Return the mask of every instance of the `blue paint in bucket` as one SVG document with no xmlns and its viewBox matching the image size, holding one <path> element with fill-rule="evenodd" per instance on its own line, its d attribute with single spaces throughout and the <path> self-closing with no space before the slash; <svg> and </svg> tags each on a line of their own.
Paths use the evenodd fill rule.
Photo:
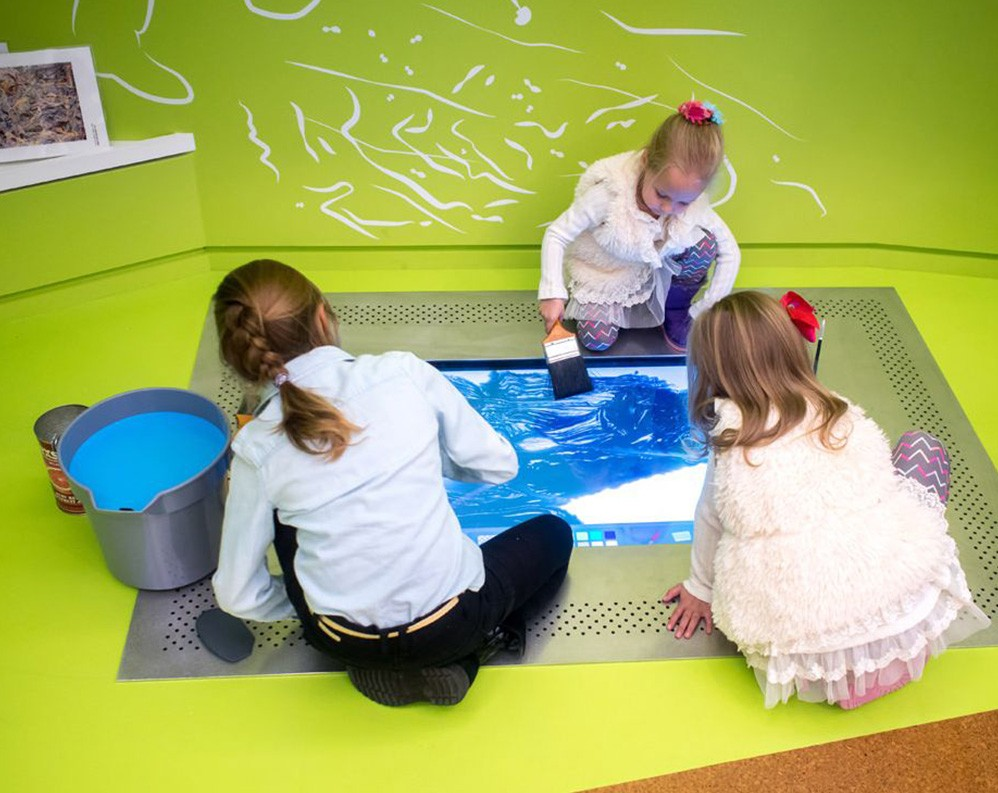
<svg viewBox="0 0 998 793">
<path fill-rule="evenodd" d="M 91 490 L 95 505 L 101 509 L 142 511 L 160 493 L 175 487 L 200 474 L 215 461 L 227 444 L 227 437 L 219 428 L 203 418 L 185 413 L 169 411 L 155 411 L 126 417 L 113 422 L 96 431 L 78 447 L 69 465 L 69 473 L 73 479 Z"/>
</svg>

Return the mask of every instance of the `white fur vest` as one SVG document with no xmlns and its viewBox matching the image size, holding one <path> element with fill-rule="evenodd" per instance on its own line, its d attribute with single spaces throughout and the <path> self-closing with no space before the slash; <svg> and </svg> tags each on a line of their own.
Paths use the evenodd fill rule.
<svg viewBox="0 0 998 793">
<path fill-rule="evenodd" d="M 940 505 L 924 498 L 893 469 L 889 442 L 878 426 L 853 404 L 835 428 L 836 437 L 849 436 L 843 448 L 829 451 L 807 427 L 813 426 L 813 413 L 797 428 L 771 444 L 751 450 L 747 462 L 741 447 L 716 454 L 716 507 L 723 528 L 715 556 L 713 614 L 717 626 L 746 653 L 817 652 L 849 646 L 850 637 L 860 638 L 904 618 L 906 604 L 932 584 L 944 589 L 951 582 L 950 566 L 957 552 Z M 717 400 L 720 420 L 715 432 L 741 424 L 740 410 L 728 400 Z"/>
<path fill-rule="evenodd" d="M 637 206 L 636 193 L 643 166 L 640 152 L 626 152 L 595 162 L 581 177 L 575 191 L 576 197 L 593 190 L 601 194 L 600 204 L 605 207 L 605 217 L 599 225 L 584 232 L 569 245 L 566 251 L 567 276 L 571 294 L 579 303 L 618 303 L 625 306 L 633 306 L 648 301 L 653 289 L 652 271 L 662 266 L 656 243 L 663 239 L 662 222 L 641 211 Z"/>
</svg>

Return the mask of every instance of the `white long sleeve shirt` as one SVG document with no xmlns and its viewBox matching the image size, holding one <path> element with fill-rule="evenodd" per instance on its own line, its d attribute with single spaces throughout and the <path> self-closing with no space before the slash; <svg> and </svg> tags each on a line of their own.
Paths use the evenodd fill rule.
<svg viewBox="0 0 998 793">
<path fill-rule="evenodd" d="M 690 575 L 683 584 L 689 593 L 703 601 L 711 603 L 713 598 L 714 560 L 717 544 L 722 532 L 722 524 L 717 514 L 714 455 L 711 453 L 701 493 L 694 514 L 694 534 L 691 552 Z"/>
<path fill-rule="evenodd" d="M 407 352 L 354 358 L 334 346 L 316 348 L 286 364 L 292 382 L 328 398 L 361 430 L 337 461 L 297 450 L 279 428 L 281 417 L 280 395 L 271 388 L 255 418 L 235 436 L 229 493 L 225 511 L 219 565 L 212 582 L 221 609 L 240 617 L 268 622 L 296 616 L 280 577 L 269 574 L 265 556 L 273 538 L 274 509 L 282 522 L 299 530 L 295 568 L 310 608 L 317 613 L 343 616 L 356 624 L 386 627 L 409 623 L 466 589 L 477 590 L 485 580 L 480 548 L 462 532 L 444 490 L 443 477 L 494 484 L 514 478 L 519 466 L 514 448 L 488 424 L 435 368 Z"/>
</svg>

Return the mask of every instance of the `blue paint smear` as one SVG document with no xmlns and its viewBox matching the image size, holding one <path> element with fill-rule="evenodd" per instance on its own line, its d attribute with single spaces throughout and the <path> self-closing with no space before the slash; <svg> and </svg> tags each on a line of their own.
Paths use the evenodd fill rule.
<svg viewBox="0 0 998 793">
<path fill-rule="evenodd" d="M 90 489 L 96 506 L 106 510 L 143 510 L 162 492 L 173 488 L 203 472 L 227 446 L 227 436 L 217 427 L 205 419 L 180 412 L 161 411 L 141 414 L 119 420 L 100 429 L 84 441 L 69 463 L 69 473 L 76 481 Z"/>
<path fill-rule="evenodd" d="M 498 370 L 444 371 L 445 375 L 494 428 L 509 439 L 517 449 L 521 472 L 513 481 L 495 486 L 447 481 L 447 491 L 464 532 L 479 540 L 546 511 L 561 516 L 577 529 L 581 521 L 562 506 L 574 498 L 595 493 L 655 475 L 702 463 L 691 459 L 682 444 L 688 433 L 687 392 L 669 383 L 663 375 L 672 369 L 673 379 L 685 382 L 683 367 L 648 367 L 601 377 L 599 368 L 589 367 L 594 391 L 555 402 L 547 370 Z M 692 531 L 692 513 L 688 522 L 602 525 L 619 545 L 680 542 L 672 534 Z"/>
</svg>

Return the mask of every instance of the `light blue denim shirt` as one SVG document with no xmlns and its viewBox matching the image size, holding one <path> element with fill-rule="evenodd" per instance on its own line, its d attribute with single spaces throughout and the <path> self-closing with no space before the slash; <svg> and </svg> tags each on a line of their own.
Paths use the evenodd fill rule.
<svg viewBox="0 0 998 793">
<path fill-rule="evenodd" d="M 356 624 L 389 627 L 413 621 L 466 589 L 477 590 L 485 580 L 480 548 L 462 532 L 444 489 L 443 476 L 465 481 L 499 483 L 515 477 L 519 466 L 513 446 L 487 423 L 437 369 L 409 353 L 397 352 L 354 358 L 334 346 L 314 349 L 286 364 L 291 381 L 325 397 L 362 429 L 337 461 L 297 450 L 280 429 L 281 399 L 272 387 L 256 417 L 236 434 L 218 569 L 212 580 L 217 600 L 222 609 L 239 617 L 267 622 L 295 616 L 280 578 L 269 575 L 265 556 L 273 537 L 273 513 L 275 508 L 282 522 L 297 528 L 299 545 L 295 569 L 311 609 L 317 613 L 343 616 Z"/>
</svg>

